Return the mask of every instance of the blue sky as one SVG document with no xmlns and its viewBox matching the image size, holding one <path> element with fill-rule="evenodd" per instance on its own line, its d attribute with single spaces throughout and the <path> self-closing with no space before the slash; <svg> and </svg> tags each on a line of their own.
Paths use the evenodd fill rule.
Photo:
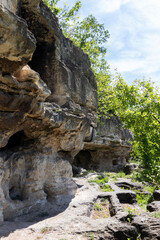
<svg viewBox="0 0 160 240">
<path fill-rule="evenodd" d="M 155 82 L 158 87 L 160 87 L 160 0 L 82 0 L 82 7 L 79 14 L 83 17 L 92 14 L 97 18 L 100 23 L 104 23 L 106 29 L 108 29 L 110 34 L 110 38 L 107 43 L 106 46 L 108 50 L 107 56 L 107 60 L 112 70 L 117 69 L 128 83 L 132 83 L 136 79 L 146 77 L 147 79 L 151 78 L 152 81 Z M 66 1 L 70 7 L 77 1 L 75 0 L 60 0 L 61 5 Z"/>
</svg>

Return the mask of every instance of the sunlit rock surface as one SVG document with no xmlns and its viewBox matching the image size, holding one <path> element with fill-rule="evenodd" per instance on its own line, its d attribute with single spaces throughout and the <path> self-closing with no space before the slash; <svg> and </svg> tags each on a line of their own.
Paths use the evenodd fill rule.
<svg viewBox="0 0 160 240">
<path fill-rule="evenodd" d="M 24 214 L 44 209 L 48 204 L 54 206 L 55 213 L 60 205 L 62 209 L 66 208 L 75 194 L 77 186 L 72 179 L 72 164 L 88 169 L 107 170 L 117 170 L 126 163 L 131 147 L 127 140 L 132 138 L 128 130 L 124 130 L 116 117 L 107 120 L 95 130 L 97 123 L 96 117 L 97 105 L 97 87 L 88 56 L 70 40 L 65 38 L 61 30 L 57 19 L 42 1 L 38 0 L 0 0 L 0 7 L 0 89 L 0 221 L 9 220 Z"/>
<path fill-rule="evenodd" d="M 90 128 L 96 127 L 97 92 L 95 79 L 91 69 L 88 57 L 82 50 L 74 46 L 72 42 L 64 37 L 61 31 L 56 18 L 44 4 L 42 1 L 20 1 L 2 0 L 0 3 L 0 36 L 1 40 L 0 47 L 0 221 L 12 219 L 17 216 L 42 209 L 49 203 L 60 203 L 62 199 L 66 199 L 62 205 L 67 205 L 74 195 L 76 190 L 76 185 L 72 179 L 72 168 L 68 160 L 76 155 L 83 147 L 84 143 L 84 139 L 90 135 Z"/>
</svg>

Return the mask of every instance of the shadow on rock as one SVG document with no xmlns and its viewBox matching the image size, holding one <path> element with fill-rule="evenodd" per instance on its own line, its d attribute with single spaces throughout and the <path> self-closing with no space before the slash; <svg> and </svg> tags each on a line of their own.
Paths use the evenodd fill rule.
<svg viewBox="0 0 160 240">
<path fill-rule="evenodd" d="M 0 226 L 0 238 L 9 236 L 9 234 L 14 232 L 14 231 L 26 228 L 34 224 L 49 218 L 56 216 L 61 213 L 65 211 L 68 207 L 74 196 L 68 195 L 69 196 L 63 195 L 65 196 L 56 196 L 55 199 L 51 199 L 44 205 L 38 208 L 38 207 L 33 210 L 33 212 L 20 216 L 10 219 L 8 220 L 10 221 L 4 221 Z"/>
</svg>

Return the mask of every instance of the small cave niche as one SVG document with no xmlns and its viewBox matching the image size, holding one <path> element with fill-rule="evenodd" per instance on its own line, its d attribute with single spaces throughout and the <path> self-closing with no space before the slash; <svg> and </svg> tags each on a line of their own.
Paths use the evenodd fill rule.
<svg viewBox="0 0 160 240">
<path fill-rule="evenodd" d="M 73 166 L 74 165 L 77 167 L 81 167 L 87 170 L 91 169 L 90 168 L 92 157 L 91 158 L 91 153 L 87 150 L 81 150 L 75 157 L 73 162 Z"/>
<path fill-rule="evenodd" d="M 12 186 L 9 190 L 9 195 L 11 200 L 18 200 L 22 201 L 23 199 L 22 200 L 22 195 L 20 189 L 14 186 Z"/>
<path fill-rule="evenodd" d="M 45 42 L 39 42 L 38 44 L 37 42 L 37 47 L 33 55 L 32 59 L 28 64 L 34 71 L 38 72 L 43 80 L 47 85 L 48 87 L 52 87 L 50 86 L 49 85 L 49 78 L 53 78 L 52 74 L 51 73 L 53 67 L 53 63 L 55 52 L 55 43 L 49 44 Z M 51 83 L 53 84 L 52 81 Z"/>
<path fill-rule="evenodd" d="M 15 147 L 22 146 L 24 145 L 24 143 L 27 139 L 27 138 L 23 130 L 18 132 L 17 132 L 10 137 L 6 146 L 2 148 L 0 148 L 0 152 L 1 151 L 9 150 Z"/>
<path fill-rule="evenodd" d="M 112 163 L 113 166 L 117 166 L 119 163 L 119 161 L 117 160 L 113 160 Z"/>
<path fill-rule="evenodd" d="M 23 201 L 22 187 L 21 184 L 21 176 L 19 175 L 15 175 L 11 177 L 9 187 L 9 195 L 10 199 L 14 201 L 15 200 Z"/>
<path fill-rule="evenodd" d="M 120 202 L 121 203 L 125 203 L 132 204 L 137 203 L 136 197 L 136 193 L 132 192 L 120 192 L 116 194 L 118 195 L 117 196 Z"/>
<path fill-rule="evenodd" d="M 45 195 L 46 193 L 46 200 L 48 201 L 52 200 L 53 196 L 54 198 L 54 193 L 52 192 L 50 187 L 48 185 L 44 185 L 44 190 L 43 188 Z"/>
</svg>

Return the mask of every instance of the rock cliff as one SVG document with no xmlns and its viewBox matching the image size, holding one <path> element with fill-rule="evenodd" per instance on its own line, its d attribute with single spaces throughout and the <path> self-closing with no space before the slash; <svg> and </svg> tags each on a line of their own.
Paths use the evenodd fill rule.
<svg viewBox="0 0 160 240">
<path fill-rule="evenodd" d="M 114 116 L 110 117 L 103 119 L 99 122 L 97 127 L 92 134 L 92 141 L 85 141 L 83 150 L 82 150 L 75 156 L 73 164 L 78 167 L 82 167 L 86 169 L 91 169 L 101 171 L 118 171 L 123 168 L 128 160 L 130 151 L 131 151 L 132 147 L 131 143 L 133 139 L 133 135 L 130 130 L 124 128 L 118 117 Z"/>
<path fill-rule="evenodd" d="M 97 94 L 97 87 L 88 56 L 79 48 L 74 46 L 72 42 L 64 37 L 55 17 L 41 0 L 0 0 L 0 88 L 0 221 L 8 220 L 18 216 L 44 208 L 46 204 L 51 203 L 67 206 L 67 204 L 75 194 L 76 189 L 76 185 L 72 179 L 72 168 L 70 162 L 72 163 L 74 158 L 83 148 L 91 151 L 99 145 L 99 141 L 95 139 L 93 143 L 88 143 L 92 138 L 93 131 L 96 126 Z M 117 153 L 116 158 L 122 145 L 128 150 L 121 154 L 125 158 L 129 151 L 125 143 L 118 143 Z M 113 149 L 115 141 L 110 141 L 107 153 Z M 105 145 L 100 141 L 100 148 Z M 100 154 L 99 149 L 96 154 Z M 109 153 L 111 159 L 113 155 Z M 100 168 L 102 170 L 102 163 Z"/>
<path fill-rule="evenodd" d="M 72 169 L 70 164 L 67 159 L 73 156 L 83 148 L 84 139 L 90 134 L 90 130 L 95 124 L 95 117 L 97 105 L 97 99 L 96 82 L 90 67 L 90 63 L 87 55 L 80 49 L 74 46 L 72 42 L 64 37 L 60 29 L 56 18 L 50 11 L 42 1 L 1 0 L 0 3 L 0 36 L 1 40 L 0 47 L 0 215 L 1 221 L 41 208 L 50 200 L 60 199 L 65 195 L 73 196 L 76 189 L 76 185 L 72 180 Z"/>
</svg>

